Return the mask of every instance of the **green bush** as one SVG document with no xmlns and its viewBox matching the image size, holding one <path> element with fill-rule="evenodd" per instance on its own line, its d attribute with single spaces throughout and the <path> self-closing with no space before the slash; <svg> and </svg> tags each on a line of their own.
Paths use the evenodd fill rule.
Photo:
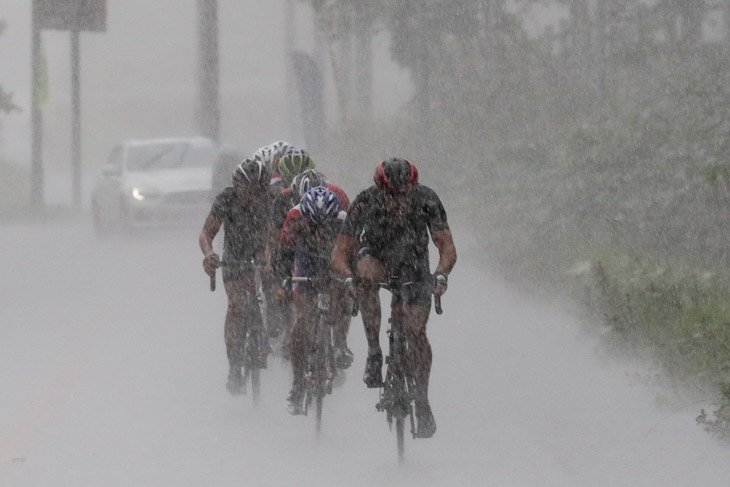
<svg viewBox="0 0 730 487">
<path fill-rule="evenodd" d="M 703 410 L 697 421 L 714 434 L 730 438 L 730 345 L 730 304 L 728 300 L 730 288 L 727 282 L 715 274 L 707 272 L 699 273 L 649 262 L 638 258 L 616 257 L 597 260 L 593 267 L 593 288 L 598 291 L 599 304 L 613 332 L 611 336 L 620 343 L 620 348 L 636 350 L 653 358 L 666 381 L 684 390 L 720 393 L 716 400 L 720 405 L 710 420 Z"/>
</svg>

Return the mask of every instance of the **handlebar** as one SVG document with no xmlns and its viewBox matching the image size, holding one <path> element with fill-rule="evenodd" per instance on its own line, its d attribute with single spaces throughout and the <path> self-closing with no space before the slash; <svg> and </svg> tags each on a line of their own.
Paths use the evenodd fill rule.
<svg viewBox="0 0 730 487">
<path fill-rule="evenodd" d="M 229 259 L 219 260 L 216 263 L 218 268 L 226 267 L 229 268 L 243 268 L 254 267 L 260 266 L 266 264 L 262 261 L 258 261 L 252 258 L 247 260 L 233 260 Z M 215 274 L 212 276 L 210 276 L 210 290 L 211 292 L 215 291 L 216 287 L 216 278 Z"/>
<path fill-rule="evenodd" d="M 282 289 L 289 289 L 292 283 L 303 282 L 313 282 L 330 280 L 339 281 L 330 277 L 320 277 L 316 278 L 308 277 L 292 276 L 285 279 L 282 283 Z M 358 303 L 356 299 L 353 299 L 353 305 L 351 311 L 351 315 L 354 317 L 358 315 L 359 309 Z"/>
</svg>

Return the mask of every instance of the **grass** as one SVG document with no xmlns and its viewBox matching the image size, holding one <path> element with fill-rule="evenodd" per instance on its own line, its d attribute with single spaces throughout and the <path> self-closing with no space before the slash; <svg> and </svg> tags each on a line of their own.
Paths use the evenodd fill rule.
<svg viewBox="0 0 730 487">
<path fill-rule="evenodd" d="M 730 284 L 716 273 L 690 271 L 635 257 L 619 256 L 604 256 L 593 261 L 592 284 L 598 299 L 589 305 L 601 309 L 612 330 L 610 337 L 621 350 L 631 349 L 643 354 L 648 353 L 655 360 L 665 379 L 677 388 L 696 391 L 694 395 L 712 394 L 719 406 L 711 419 L 703 409 L 697 421 L 715 435 L 730 439 L 730 301 Z"/>
</svg>

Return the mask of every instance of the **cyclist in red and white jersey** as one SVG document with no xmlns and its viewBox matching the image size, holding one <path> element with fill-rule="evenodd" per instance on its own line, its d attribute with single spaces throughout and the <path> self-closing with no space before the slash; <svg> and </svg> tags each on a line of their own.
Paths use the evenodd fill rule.
<svg viewBox="0 0 730 487">
<path fill-rule="evenodd" d="M 324 284 L 330 297 L 329 324 L 333 327 L 335 364 L 341 368 L 348 368 L 352 361 L 352 354 L 347 345 L 347 295 L 340 281 L 331 279 L 330 255 L 338 234 L 347 214 L 340 209 L 337 195 L 324 186 L 318 186 L 307 191 L 302 197 L 299 204 L 290 210 L 281 231 L 281 243 L 273 260 L 275 274 L 281 283 L 286 277 L 293 275 L 317 279 L 321 278 L 323 283 L 300 283 L 294 287 L 294 300 L 296 315 L 291 336 L 291 357 L 294 379 L 287 405 L 289 412 L 299 415 L 302 411 L 303 383 L 306 362 L 308 330 L 316 310 L 318 286 Z"/>
</svg>

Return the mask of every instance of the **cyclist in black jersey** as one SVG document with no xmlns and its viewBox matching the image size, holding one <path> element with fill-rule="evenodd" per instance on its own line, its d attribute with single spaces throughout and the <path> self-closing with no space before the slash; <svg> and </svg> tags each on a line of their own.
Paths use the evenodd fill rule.
<svg viewBox="0 0 730 487">
<path fill-rule="evenodd" d="M 408 358 L 413 365 L 417 388 L 415 403 L 418 422 L 417 436 L 427 438 L 435 434 L 436 426 L 428 399 L 428 387 L 432 357 L 431 347 L 425 332 L 431 305 L 431 294 L 442 295 L 447 289 L 447 277 L 456 262 L 456 252 L 443 205 L 434 191 L 418 183 L 418 171 L 409 160 L 393 158 L 379 163 L 374 176 L 375 184 L 358 195 L 352 204 L 331 256 L 333 270 L 345 280 L 345 284 L 357 296 L 362 313 L 368 345 L 368 356 L 364 379 L 367 387 L 380 387 L 382 383 L 382 353 L 379 342 L 380 324 L 380 306 L 377 283 L 386 282 L 392 273 L 398 273 L 404 282 L 414 283 L 404 288 L 405 310 L 405 332 L 414 354 Z M 439 261 L 433 277 L 430 273 L 428 253 L 429 233 L 439 252 Z M 355 272 L 350 264 L 354 260 Z"/>
<path fill-rule="evenodd" d="M 213 250 L 213 241 L 222 226 L 224 230 L 224 244 L 223 255 L 226 260 L 238 262 L 263 261 L 269 222 L 269 199 L 267 195 L 270 174 L 264 163 L 258 160 L 244 159 L 233 172 L 231 185 L 217 195 L 199 237 L 199 245 L 204 255 L 203 266 L 205 271 L 209 276 L 214 277 L 220 258 Z M 224 334 L 229 366 L 227 389 L 232 394 L 241 394 L 243 385 L 243 378 L 241 372 L 241 354 L 247 325 L 242 318 L 245 314 L 242 308 L 243 294 L 247 292 L 255 292 L 254 269 L 248 265 L 238 268 L 226 266 L 223 270 L 223 280 L 228 299 L 228 305 L 225 322 Z"/>
</svg>

